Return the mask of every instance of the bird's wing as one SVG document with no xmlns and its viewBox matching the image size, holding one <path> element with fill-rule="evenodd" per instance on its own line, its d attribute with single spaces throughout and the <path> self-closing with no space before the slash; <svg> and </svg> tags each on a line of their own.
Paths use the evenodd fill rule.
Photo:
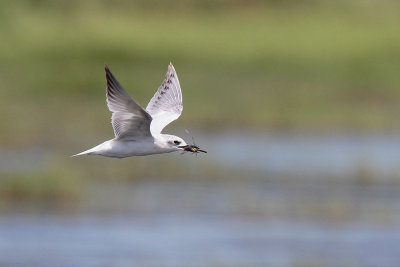
<svg viewBox="0 0 400 267">
<path fill-rule="evenodd" d="M 181 88 L 179 82 L 178 77 L 171 62 L 168 67 L 168 71 L 162 84 L 148 104 L 146 108 L 147 112 L 152 116 L 153 120 L 150 126 L 151 133 L 156 134 L 160 134 L 163 128 L 171 122 L 177 119 L 181 114 L 183 109 Z"/>
<path fill-rule="evenodd" d="M 107 66 L 105 66 L 107 84 L 106 95 L 107 106 L 112 113 L 111 121 L 115 136 L 118 139 L 134 140 L 138 137 L 151 136 L 150 129 L 152 118 L 143 108 L 132 99 L 119 83 L 111 72 Z"/>
</svg>

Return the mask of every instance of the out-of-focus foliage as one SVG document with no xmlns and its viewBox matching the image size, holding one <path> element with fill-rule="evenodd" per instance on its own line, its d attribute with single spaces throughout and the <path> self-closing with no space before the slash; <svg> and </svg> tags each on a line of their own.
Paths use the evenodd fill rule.
<svg viewBox="0 0 400 267">
<path fill-rule="evenodd" d="M 218 127 L 247 125 L 281 129 L 330 129 L 334 128 L 379 130 L 395 128 L 399 111 L 400 83 L 398 72 L 400 65 L 399 4 L 394 1 L 322 1 L 172 1 L 19 1 L 1 3 L 0 78 L 2 82 L 0 120 L 3 130 L 0 135 L 2 142 L 12 142 L 22 134 L 20 141 L 32 142 L 31 138 L 49 138 L 49 127 L 58 134 L 74 134 L 78 129 L 92 136 L 94 131 L 108 131 L 103 118 L 109 115 L 104 104 L 104 64 L 108 64 L 129 92 L 144 106 L 161 82 L 169 60 L 174 63 L 180 77 L 184 96 L 185 111 L 178 125 L 190 124 L 205 127 Z M 56 119 L 63 121 L 63 125 L 53 125 Z M 29 115 L 29 120 L 18 119 Z"/>
<path fill-rule="evenodd" d="M 311 1 L 200 1 L 43 1 L 0 1 L 0 8 L 0 116 L 0 144 L 1 148 L 22 149 L 29 147 L 41 147 L 50 151 L 50 157 L 62 155 L 63 159 L 113 136 L 109 121 L 110 114 L 105 104 L 105 91 L 104 64 L 108 65 L 130 94 L 144 107 L 161 82 L 171 60 L 175 66 L 183 89 L 184 109 L 182 117 L 172 125 L 178 128 L 220 129 L 250 127 L 274 130 L 355 130 L 384 131 L 399 128 L 400 101 L 400 66 L 399 1 Z M 187 169 L 175 168 L 167 162 L 159 169 L 151 168 L 157 160 L 137 159 L 133 162 L 112 162 L 114 167 L 100 166 L 97 160 L 85 160 L 82 166 L 73 166 L 78 176 L 94 178 L 115 177 L 126 178 L 163 175 L 173 177 L 186 175 Z M 51 164 L 50 169 L 69 168 L 70 164 L 62 160 Z M 38 176 L 57 176 L 58 171 L 38 170 Z M 61 185 L 64 180 L 60 178 L 60 187 L 79 195 L 81 191 L 73 187 Z M 14 181 L 8 188 L 15 191 L 26 188 Z M 214 176 L 220 171 L 218 167 L 210 167 Z M 194 167 L 192 172 L 197 173 L 201 168 Z M 205 175 L 208 170 L 204 169 L 198 175 Z M 42 188 L 44 195 L 50 190 Z"/>
</svg>

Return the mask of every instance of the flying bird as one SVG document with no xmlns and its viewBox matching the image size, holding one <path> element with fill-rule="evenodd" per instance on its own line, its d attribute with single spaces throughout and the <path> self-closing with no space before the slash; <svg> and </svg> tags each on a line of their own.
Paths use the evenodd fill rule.
<svg viewBox="0 0 400 267">
<path fill-rule="evenodd" d="M 164 127 L 173 121 L 179 118 L 183 109 L 181 87 L 175 70 L 171 62 L 168 69 L 165 79 L 152 98 L 145 109 L 140 106 L 135 100 L 133 100 L 120 84 L 107 66 L 105 68 L 107 85 L 106 92 L 106 99 L 107 105 L 112 114 L 111 121 L 115 136 L 113 139 L 104 142 L 90 149 L 72 156 L 87 155 L 99 155 L 109 157 L 121 158 L 133 156 L 140 156 L 178 151 L 189 151 L 194 153 L 203 152 L 207 152 L 196 147 L 194 150 L 194 145 L 189 145 L 181 138 L 177 136 L 161 133 Z"/>
</svg>

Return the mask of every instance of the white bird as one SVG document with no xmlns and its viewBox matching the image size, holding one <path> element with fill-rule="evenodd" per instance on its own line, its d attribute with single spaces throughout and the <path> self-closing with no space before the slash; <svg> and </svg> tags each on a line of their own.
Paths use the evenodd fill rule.
<svg viewBox="0 0 400 267">
<path fill-rule="evenodd" d="M 115 136 L 115 138 L 104 142 L 90 149 L 72 156 L 86 155 L 100 155 L 108 157 L 124 158 L 124 157 L 148 155 L 152 154 L 167 153 L 175 151 L 193 151 L 193 146 L 188 144 L 180 137 L 161 133 L 164 127 L 178 118 L 181 114 L 183 109 L 181 87 L 176 72 L 171 62 L 168 67 L 168 71 L 163 82 L 145 109 L 144 109 L 132 99 L 119 83 L 111 72 L 107 66 L 105 66 L 107 84 L 106 93 L 107 106 L 112 113 L 111 121 Z"/>
</svg>

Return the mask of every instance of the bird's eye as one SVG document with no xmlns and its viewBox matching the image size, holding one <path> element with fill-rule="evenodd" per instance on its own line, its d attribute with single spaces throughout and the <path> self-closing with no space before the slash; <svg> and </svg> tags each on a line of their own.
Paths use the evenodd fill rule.
<svg viewBox="0 0 400 267">
<path fill-rule="evenodd" d="M 177 145 L 178 145 L 182 142 L 176 140 L 173 142 Z"/>
</svg>

